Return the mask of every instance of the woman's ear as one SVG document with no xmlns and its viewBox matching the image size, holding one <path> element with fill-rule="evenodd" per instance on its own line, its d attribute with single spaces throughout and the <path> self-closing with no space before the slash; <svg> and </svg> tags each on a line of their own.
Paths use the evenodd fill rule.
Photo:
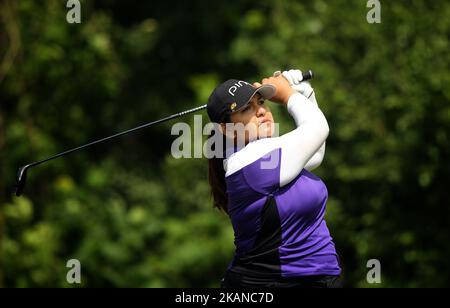
<svg viewBox="0 0 450 308">
<path fill-rule="evenodd" d="M 226 123 L 220 123 L 219 128 L 220 132 L 225 136 L 228 138 L 234 139 L 235 137 L 235 136 L 234 132 L 229 130 L 227 131 L 226 127 Z"/>
</svg>

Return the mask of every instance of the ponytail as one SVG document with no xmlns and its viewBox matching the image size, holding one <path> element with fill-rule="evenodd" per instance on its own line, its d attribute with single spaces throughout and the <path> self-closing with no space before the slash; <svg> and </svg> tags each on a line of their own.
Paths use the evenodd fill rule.
<svg viewBox="0 0 450 308">
<path fill-rule="evenodd" d="M 210 187 L 213 200 L 213 207 L 217 208 L 223 211 L 228 214 L 228 203 L 227 188 L 225 178 L 225 172 L 223 164 L 224 158 L 213 157 L 213 158 L 208 159 L 208 179 Z M 225 146 L 225 135 L 223 139 L 223 143 Z M 215 135 L 210 135 L 209 139 L 210 138 Z"/>
<path fill-rule="evenodd" d="M 213 206 L 223 211 L 228 214 L 228 200 L 226 184 L 225 179 L 225 172 L 223 166 L 223 158 L 212 158 L 208 160 L 208 179 L 210 186 L 211 190 L 211 194 L 213 198 Z"/>
</svg>

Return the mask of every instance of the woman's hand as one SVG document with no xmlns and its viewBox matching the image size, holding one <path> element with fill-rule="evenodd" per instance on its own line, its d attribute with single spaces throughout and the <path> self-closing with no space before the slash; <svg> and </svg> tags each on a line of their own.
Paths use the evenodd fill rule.
<svg viewBox="0 0 450 308">
<path fill-rule="evenodd" d="M 283 75 L 278 75 L 280 76 L 274 77 L 265 78 L 262 80 L 262 84 L 270 84 L 276 87 L 276 92 L 275 94 L 270 100 L 274 102 L 282 104 L 287 105 L 288 102 L 291 95 L 296 93 L 297 92 L 293 89 L 292 89 L 288 81 Z M 257 83 L 256 83 L 252 84 L 257 87 L 262 85 L 261 84 Z"/>
<path fill-rule="evenodd" d="M 317 106 L 317 102 L 315 96 L 314 90 L 311 85 L 308 81 L 303 81 L 303 76 L 301 71 L 292 69 L 288 71 L 279 72 L 279 71 L 274 73 L 274 75 L 278 74 L 282 74 L 288 81 L 292 88 L 299 93 L 303 95 L 311 101 Z"/>
</svg>

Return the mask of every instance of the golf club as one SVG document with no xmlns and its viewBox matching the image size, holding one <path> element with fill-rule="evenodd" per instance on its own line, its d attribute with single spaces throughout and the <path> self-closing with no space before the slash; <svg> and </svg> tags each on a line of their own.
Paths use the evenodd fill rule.
<svg viewBox="0 0 450 308">
<path fill-rule="evenodd" d="M 91 146 L 99 143 L 113 139 L 138 130 L 176 118 L 192 113 L 205 109 L 206 109 L 207 105 L 206 104 L 201 106 L 188 110 L 178 113 L 172 115 L 149 123 L 144 124 L 134 128 L 100 139 L 60 153 L 47 158 L 36 162 L 30 163 L 19 168 L 17 173 L 16 180 L 13 190 L 16 196 L 20 196 L 25 188 L 27 173 L 28 170 L 33 167 L 57 158 Z M 310 80 L 313 76 L 313 72 L 310 70 L 303 74 L 303 80 Z"/>
</svg>

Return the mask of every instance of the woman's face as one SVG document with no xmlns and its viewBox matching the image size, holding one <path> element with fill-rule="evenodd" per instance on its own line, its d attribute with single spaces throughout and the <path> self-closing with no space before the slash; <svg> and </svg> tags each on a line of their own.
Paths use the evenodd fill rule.
<svg viewBox="0 0 450 308">
<path fill-rule="evenodd" d="M 265 103 L 265 101 L 258 92 L 252 99 L 249 104 L 240 110 L 231 114 L 231 121 L 235 124 L 242 123 L 245 127 L 245 145 L 250 141 L 258 139 L 272 136 L 274 132 L 274 121 L 273 116 L 269 108 Z M 243 135 L 238 133 L 234 135 L 236 136 Z"/>
</svg>

